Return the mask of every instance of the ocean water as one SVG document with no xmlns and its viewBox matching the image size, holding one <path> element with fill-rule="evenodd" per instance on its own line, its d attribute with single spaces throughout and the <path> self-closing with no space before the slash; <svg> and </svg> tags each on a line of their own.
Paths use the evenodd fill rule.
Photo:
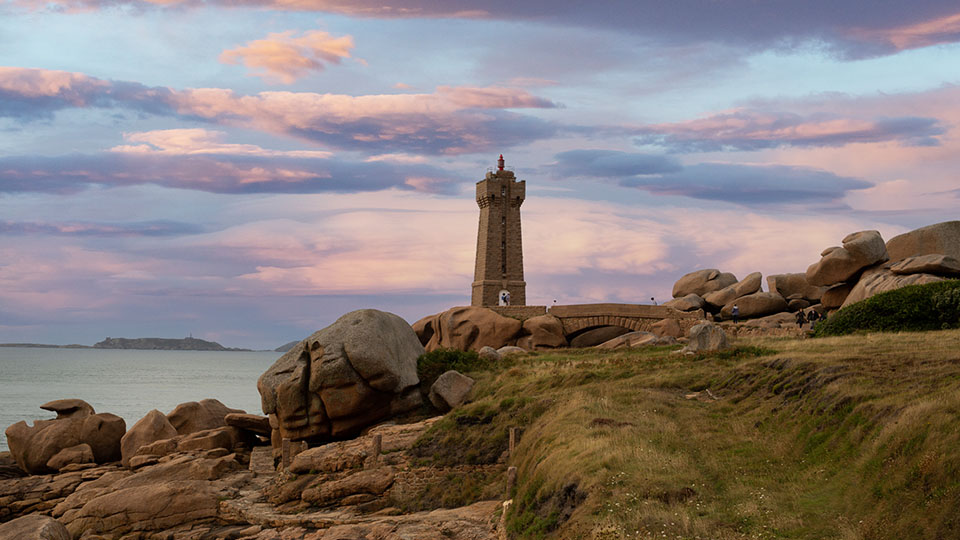
<svg viewBox="0 0 960 540">
<path fill-rule="evenodd" d="M 128 429 L 153 408 L 167 414 L 180 403 L 214 397 L 230 407 L 261 415 L 260 398 L 256 388 L 256 380 L 282 354 L 274 352 L 231 352 L 21 348 L 0 347 L 0 432 L 18 421 L 55 418 L 55 413 L 39 409 L 40 405 L 52 400 L 66 398 L 80 398 L 91 404 L 97 413 L 109 412 L 124 418 Z M 0 451 L 7 450 L 7 442 L 4 434 L 0 439 Z"/>
</svg>

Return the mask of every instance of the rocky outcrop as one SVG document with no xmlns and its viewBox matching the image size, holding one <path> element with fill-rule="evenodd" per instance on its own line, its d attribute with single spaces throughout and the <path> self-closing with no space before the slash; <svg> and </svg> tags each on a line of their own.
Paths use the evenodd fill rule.
<svg viewBox="0 0 960 540">
<path fill-rule="evenodd" d="M 110 413 L 95 414 L 93 408 L 88 404 L 79 400 L 61 400 L 59 401 L 80 402 L 61 407 L 62 403 L 54 402 L 52 410 L 62 409 L 63 413 L 59 410 L 57 419 L 35 421 L 31 427 L 22 421 L 7 428 L 5 432 L 10 450 L 19 467 L 32 474 L 40 474 L 56 471 L 51 465 L 65 466 L 69 463 L 62 457 L 50 463 L 51 459 L 62 451 L 85 444 L 90 448 L 95 462 L 102 463 L 119 460 L 120 456 L 120 441 L 125 432 L 125 423 L 123 419 Z"/>
<path fill-rule="evenodd" d="M 164 414 L 154 408 L 137 422 L 121 439 L 122 464 L 126 467 L 130 467 L 130 461 L 141 447 L 162 440 L 171 439 L 178 435 L 177 431 Z"/>
<path fill-rule="evenodd" d="M 734 284 L 739 280 L 731 273 L 722 273 L 716 269 L 704 269 L 689 273 L 681 277 L 674 285 L 672 292 L 673 298 L 678 298 L 693 294 L 703 297 L 707 293 L 720 290 Z"/>
<path fill-rule="evenodd" d="M 810 284 L 818 286 L 828 286 L 847 281 L 865 268 L 887 260 L 886 247 L 878 231 L 861 231 L 846 236 L 842 241 L 844 247 L 829 247 L 822 252 L 820 261 L 807 268 L 806 275 L 807 280 Z"/>
<path fill-rule="evenodd" d="M 69 531 L 55 519 L 48 516 L 34 514 L 20 517 L 6 523 L 0 524 L 0 538 L 14 540 L 72 540 Z"/>
<path fill-rule="evenodd" d="M 484 346 L 498 348 L 508 345 L 515 345 L 523 326 L 519 320 L 503 316 L 490 309 L 479 307 L 456 307 L 439 314 L 422 319 L 413 326 L 421 342 L 427 351 L 431 351 L 442 348 L 450 348 L 460 350 L 478 350 Z"/>
<path fill-rule="evenodd" d="M 475 383 L 473 379 L 454 370 L 449 370 L 442 374 L 431 386 L 428 396 L 431 403 L 440 411 L 445 412 L 462 405 L 466 400 Z"/>
<path fill-rule="evenodd" d="M 694 325 L 689 332 L 689 340 L 686 346 L 679 352 L 694 354 L 723 350 L 729 348 L 726 335 L 722 328 L 709 322 Z"/>
<path fill-rule="evenodd" d="M 832 310 L 840 308 L 843 304 L 853 287 L 852 284 L 845 283 L 831 287 L 823 293 L 821 300 L 821 305 L 828 310 Z"/>
<path fill-rule="evenodd" d="M 811 285 L 807 280 L 806 273 L 789 273 L 787 274 L 781 274 L 771 275 L 767 277 L 768 288 L 770 293 L 777 293 L 786 299 L 792 298 L 801 298 L 813 303 L 819 302 L 823 294 L 829 287 Z"/>
<path fill-rule="evenodd" d="M 899 261 L 909 257 L 933 254 L 945 255 L 960 261 L 960 221 L 949 221 L 923 227 L 891 238 L 885 245 L 891 261 Z"/>
<path fill-rule="evenodd" d="M 677 343 L 676 338 L 670 337 L 661 337 L 649 332 L 639 331 L 635 331 L 617 337 L 596 346 L 596 348 L 608 350 L 626 348 L 635 348 L 649 346 L 671 345 Z"/>
<path fill-rule="evenodd" d="M 529 350 L 540 350 L 566 347 L 568 343 L 565 337 L 562 323 L 558 318 L 548 314 L 529 318 L 522 322 L 522 331 L 524 335 L 517 340 L 517 346 Z"/>
<path fill-rule="evenodd" d="M 945 280 L 942 277 L 930 274 L 918 274 L 902 275 L 896 274 L 890 270 L 890 263 L 873 267 L 864 271 L 860 279 L 851 289 L 844 301 L 842 307 L 848 306 L 882 292 L 898 289 L 908 285 L 932 283 Z"/>
<path fill-rule="evenodd" d="M 719 290 L 705 294 L 703 298 L 706 303 L 716 308 L 721 308 L 731 302 L 744 296 L 752 294 L 760 291 L 762 275 L 758 272 L 754 272 L 745 277 L 742 281 L 736 283 Z"/>
<path fill-rule="evenodd" d="M 749 318 L 760 317 L 788 310 L 788 305 L 786 300 L 778 294 L 767 292 L 757 292 L 740 298 L 725 305 L 721 310 L 721 316 L 725 319 L 732 318 L 732 310 L 735 305 L 739 307 L 739 316 L 743 318 Z"/>
<path fill-rule="evenodd" d="M 911 256 L 890 265 L 890 270 L 894 273 L 900 275 L 906 275 L 923 273 L 944 276 L 955 276 L 960 275 L 960 261 L 952 257 L 939 254 L 926 254 L 928 255 Z"/>
<path fill-rule="evenodd" d="M 685 312 L 695 311 L 705 307 L 705 301 L 701 296 L 691 293 L 679 298 L 674 299 L 664 303 L 663 305 L 669 307 Z"/>
<path fill-rule="evenodd" d="M 72 398 L 49 401 L 39 407 L 43 410 L 48 410 L 57 414 L 57 419 L 76 417 L 83 417 L 95 414 L 95 411 L 91 405 L 80 399 Z"/>
<path fill-rule="evenodd" d="M 215 399 L 204 399 L 198 402 L 188 402 L 177 405 L 174 410 L 167 414 L 167 419 L 180 435 L 186 435 L 202 431 L 226 426 L 225 415 L 232 413 L 244 413 L 245 411 L 226 407 L 223 403 Z"/>
<path fill-rule="evenodd" d="M 224 418 L 226 425 L 251 432 L 252 433 L 266 437 L 271 436 L 271 428 L 269 418 L 258 415 L 243 413 L 229 413 Z"/>
<path fill-rule="evenodd" d="M 277 429 L 271 436 L 302 440 L 319 441 L 351 435 L 389 416 L 412 409 L 421 403 L 416 369 L 417 359 L 425 351 L 416 334 L 404 320 L 393 314 L 367 309 L 346 314 L 330 326 L 313 334 L 285 354 L 258 379 L 258 386 L 264 412 L 277 418 Z"/>
<path fill-rule="evenodd" d="M 595 346 L 630 332 L 629 329 L 617 326 L 603 326 L 596 328 L 587 330 L 573 337 L 570 341 L 570 347 L 575 348 L 583 348 Z"/>
<path fill-rule="evenodd" d="M 659 321 L 651 325 L 651 332 L 660 337 L 667 337 L 678 338 L 683 336 L 683 332 L 679 322 L 675 319 L 671 319 L 667 318 Z"/>
</svg>

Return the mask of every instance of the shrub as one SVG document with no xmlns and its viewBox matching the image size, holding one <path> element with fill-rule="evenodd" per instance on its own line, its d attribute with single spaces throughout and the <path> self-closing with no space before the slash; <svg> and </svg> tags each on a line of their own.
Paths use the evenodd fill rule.
<svg viewBox="0 0 960 540">
<path fill-rule="evenodd" d="M 957 327 L 960 320 L 960 280 L 949 280 L 923 285 L 911 285 L 898 289 L 881 293 L 842 309 L 824 322 L 818 323 L 815 333 L 817 337 L 849 334 L 860 331 L 923 331 Z"/>
<path fill-rule="evenodd" d="M 499 362 L 481 358 L 476 351 L 464 351 L 443 348 L 425 353 L 418 358 L 417 371 L 423 387 L 428 388 L 440 375 L 449 370 L 454 370 L 463 373 L 494 370 L 508 365 L 507 361 L 502 360 Z"/>
</svg>

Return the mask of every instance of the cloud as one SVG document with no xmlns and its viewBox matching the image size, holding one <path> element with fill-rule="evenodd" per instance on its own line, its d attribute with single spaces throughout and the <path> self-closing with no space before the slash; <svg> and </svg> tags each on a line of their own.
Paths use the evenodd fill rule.
<svg viewBox="0 0 960 540">
<path fill-rule="evenodd" d="M 334 37 L 324 31 L 309 31 L 300 36 L 296 36 L 294 31 L 267 34 L 266 38 L 249 42 L 244 46 L 224 51 L 220 56 L 220 62 L 231 64 L 242 64 L 255 71 L 251 74 L 268 80 L 290 84 L 312 72 L 322 71 L 328 64 L 339 64 L 343 59 L 350 58 L 350 52 L 354 47 L 353 38 L 349 36 Z"/>
<path fill-rule="evenodd" d="M 365 162 L 270 155 L 245 154 L 223 155 L 188 154 L 158 150 L 46 157 L 34 156 L 0 158 L 0 193 L 34 192 L 57 193 L 76 193 L 94 185 L 113 187 L 147 184 L 225 194 L 256 193 L 313 193 L 377 191 L 393 187 L 433 192 L 446 192 L 453 189 L 457 182 L 447 172 L 425 164 L 406 164 L 387 161 Z"/>
<path fill-rule="evenodd" d="M 663 195 L 678 195 L 698 199 L 729 202 L 746 205 L 829 203 L 839 201 L 848 191 L 868 188 L 874 185 L 862 180 L 838 176 L 827 171 L 809 168 L 768 165 L 751 165 L 707 163 L 684 167 L 681 171 L 655 176 L 639 176 L 620 180 L 623 186 L 640 188 L 651 193 Z"/>
<path fill-rule="evenodd" d="M 639 175 L 651 175 L 679 171 L 682 167 L 675 159 L 661 155 L 635 153 L 607 150 L 572 150 L 557 154 L 554 158 L 558 161 L 549 168 L 556 174 L 566 176 L 574 176 L 612 178 L 618 178 Z"/>
<path fill-rule="evenodd" d="M 709 152 L 727 150 L 748 151 L 785 146 L 807 147 L 818 146 L 842 146 L 855 143 L 871 143 L 892 141 L 907 146 L 931 146 L 939 144 L 938 137 L 946 132 L 937 118 L 909 116 L 862 119 L 849 115 L 822 112 L 804 115 L 779 111 L 769 112 L 744 108 L 685 122 L 649 125 L 638 129 L 637 144 L 663 146 L 674 152 Z"/>
<path fill-rule="evenodd" d="M 15 4 L 32 9 L 54 9 L 64 11 L 80 11 L 127 6 L 140 9 L 168 9 L 192 6 L 246 7 L 279 10 L 334 13 L 355 17 L 384 18 L 453 18 L 532 22 L 553 26 L 605 29 L 627 32 L 644 40 L 661 44 L 718 43 L 748 49 L 786 49 L 805 44 L 826 46 L 843 55 L 857 57 L 894 53 L 904 49 L 960 40 L 959 24 L 960 12 L 954 0 L 930 0 L 912 3 L 894 2 L 837 2 L 833 0 L 811 0 L 789 4 L 736 0 L 721 2 L 702 0 L 665 5 L 659 0 L 610 0 L 600 5 L 582 2 L 487 0 L 480 2 L 421 0 L 399 0 L 388 5 L 375 0 L 248 0 L 239 4 L 230 0 L 15 0 Z"/>
<path fill-rule="evenodd" d="M 197 121 L 259 129 L 323 144 L 335 148 L 384 153 L 456 154 L 504 148 L 550 137 L 559 130 L 557 125 L 532 116 L 520 114 L 508 109 L 557 107 L 555 103 L 518 88 L 492 87 L 438 87 L 435 93 L 366 95 L 358 96 L 304 92 L 263 92 L 252 95 L 241 95 L 227 89 L 213 88 L 178 90 L 166 88 L 150 88 L 134 83 L 101 80 L 81 74 L 25 68 L 1 68 L 0 73 L 0 115 L 25 121 L 50 116 L 56 111 L 68 108 L 121 108 Z"/>
<path fill-rule="evenodd" d="M 312 151 L 308 150 L 286 151 L 268 150 L 252 144 L 230 144 L 221 142 L 226 133 L 219 131 L 214 131 L 197 128 L 179 129 L 156 130 L 145 132 L 125 133 L 123 136 L 126 141 L 133 143 L 142 143 L 116 146 L 110 150 L 116 152 L 138 154 L 191 155 L 213 154 L 222 155 L 239 155 L 273 157 L 315 158 L 320 159 L 331 158 L 333 153 L 325 151 Z"/>
<path fill-rule="evenodd" d="M 162 220 L 160 221 L 116 223 L 80 222 L 55 223 L 45 222 L 26 222 L 0 221 L 0 235 L 10 236 L 31 235 L 42 235 L 88 237 L 155 237 L 178 236 L 203 233 L 202 227 L 189 223 Z"/>
</svg>

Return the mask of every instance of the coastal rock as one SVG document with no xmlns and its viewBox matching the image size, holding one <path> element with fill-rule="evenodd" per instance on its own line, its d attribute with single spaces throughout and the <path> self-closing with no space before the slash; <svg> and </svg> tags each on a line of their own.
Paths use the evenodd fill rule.
<svg viewBox="0 0 960 540">
<path fill-rule="evenodd" d="M 878 231 L 861 231 L 846 236 L 842 241 L 844 247 L 831 247 L 824 250 L 820 261 L 807 268 L 806 275 L 807 280 L 811 285 L 822 286 L 828 286 L 847 281 L 863 269 L 870 266 L 887 260 L 886 247 Z"/>
<path fill-rule="evenodd" d="M 520 347 L 514 346 L 505 346 L 498 349 L 497 350 L 501 357 L 501 358 L 505 358 L 508 356 L 518 354 L 524 354 L 530 352 Z"/>
<path fill-rule="evenodd" d="M 725 319 L 732 318 L 732 309 L 734 305 L 739 306 L 740 318 L 749 318 L 760 317 L 788 310 L 788 305 L 785 299 L 777 293 L 763 292 L 758 292 L 750 295 L 744 296 L 724 306 L 721 311 L 721 316 Z"/>
<path fill-rule="evenodd" d="M 529 318 L 522 323 L 522 330 L 526 335 L 518 339 L 517 345 L 528 350 L 535 350 L 552 349 L 566 347 L 568 344 L 564 334 L 562 322 L 555 316 L 547 314 Z"/>
<path fill-rule="evenodd" d="M 674 299 L 664 303 L 663 305 L 669 307 L 685 312 L 694 311 L 704 308 L 706 303 L 702 297 L 696 294 L 691 293 L 679 298 Z"/>
<path fill-rule="evenodd" d="M 595 346 L 632 331 L 629 329 L 617 326 L 602 326 L 600 327 L 587 330 L 577 335 L 570 340 L 570 347 L 577 348 L 583 348 Z"/>
<path fill-rule="evenodd" d="M 277 360 L 258 380 L 263 412 L 276 415 L 278 427 L 276 435 L 294 440 L 308 440 L 323 441 L 333 437 L 345 437 L 394 414 L 406 411 L 421 405 L 416 368 L 418 358 L 425 350 L 410 325 L 396 315 L 375 310 L 367 309 L 347 313 L 330 326 L 311 335 Z"/>
<path fill-rule="evenodd" d="M 232 413 L 246 413 L 242 410 L 229 408 L 217 399 L 204 399 L 198 402 L 188 402 L 177 405 L 174 410 L 167 414 L 167 419 L 176 430 L 178 434 L 183 435 L 225 426 L 225 415 Z"/>
<path fill-rule="evenodd" d="M 91 414 L 85 415 L 77 409 L 79 413 L 56 419 L 35 421 L 31 427 L 22 421 L 8 427 L 5 432 L 10 451 L 20 468 L 32 474 L 42 474 L 55 471 L 47 465 L 51 459 L 62 450 L 84 444 L 89 445 L 97 463 L 104 463 L 120 459 L 120 441 L 125 431 L 125 423 L 121 417 L 108 413 Z"/>
<path fill-rule="evenodd" d="M 669 337 L 678 338 L 683 336 L 683 331 L 679 323 L 676 319 L 669 318 L 658 321 L 651 326 L 651 332 L 660 337 Z"/>
<path fill-rule="evenodd" d="M 734 284 L 739 280 L 731 273 L 722 273 L 717 269 L 704 269 L 689 273 L 681 277 L 675 284 L 672 291 L 672 297 L 679 298 L 691 294 L 695 294 L 702 297 L 708 293 L 719 290 Z"/>
<path fill-rule="evenodd" d="M 454 370 L 450 370 L 440 375 L 431 387 L 429 393 L 429 399 L 434 406 L 439 410 L 444 412 L 462 405 L 466 400 L 475 383 L 473 379 L 462 374 Z"/>
<path fill-rule="evenodd" d="M 821 303 L 824 308 L 830 310 L 840 308 L 849 294 L 853 287 L 853 284 L 843 283 L 831 287 L 822 294 Z"/>
<path fill-rule="evenodd" d="M 378 468 L 359 472 L 338 480 L 321 483 L 317 486 L 306 489 L 302 493 L 302 499 L 306 502 L 318 506 L 327 506 L 352 495 L 365 494 L 378 496 L 384 493 L 394 483 L 394 472 L 389 468 Z"/>
<path fill-rule="evenodd" d="M 687 344 L 680 352 L 693 354 L 723 350 L 729 348 L 726 335 L 722 328 L 710 322 L 696 324 L 690 330 Z"/>
<path fill-rule="evenodd" d="M 638 347 L 659 345 L 662 343 L 660 337 L 650 332 L 640 331 L 636 331 L 627 333 L 600 344 L 595 348 L 608 350 L 622 348 L 634 348 Z"/>
<path fill-rule="evenodd" d="M 487 346 L 483 346 L 478 352 L 478 357 L 483 360 L 490 362 L 498 362 L 501 360 L 501 356 L 497 350 L 497 349 Z"/>
<path fill-rule="evenodd" d="M 767 281 L 769 292 L 777 293 L 787 299 L 796 295 L 813 303 L 818 302 L 828 287 L 812 285 L 807 281 L 806 273 L 789 273 L 787 274 L 781 274 L 771 275 L 767 277 Z"/>
<path fill-rule="evenodd" d="M 450 348 L 464 351 L 471 350 L 477 351 L 485 345 L 496 349 L 506 345 L 513 345 L 522 328 L 522 323 L 518 320 L 503 316 L 490 309 L 479 307 L 456 307 L 436 315 L 429 326 L 433 331 L 425 347 L 428 352 L 442 348 Z M 424 337 L 428 331 L 421 330 Z"/>
<path fill-rule="evenodd" d="M 256 434 L 269 437 L 271 433 L 271 427 L 268 417 L 253 414 L 241 413 L 229 413 L 224 418 L 225 423 L 230 426 L 249 431 Z"/>
<path fill-rule="evenodd" d="M 94 463 L 95 459 L 92 449 L 88 444 L 81 444 L 61 450 L 47 461 L 46 465 L 50 469 L 58 471 L 71 464 L 77 464 Z"/>
<path fill-rule="evenodd" d="M 88 403 L 81 399 L 69 398 L 47 402 L 39 407 L 42 409 L 58 413 L 56 419 L 89 416 L 95 414 L 94 408 Z"/>
<path fill-rule="evenodd" d="M 136 486 L 109 492 L 99 496 L 88 502 L 76 512 L 62 518 L 67 529 L 74 538 L 78 538 L 83 534 L 102 534 L 117 537 L 136 531 L 164 531 L 180 525 L 215 519 L 218 506 L 217 495 L 206 481 L 171 481 Z"/>
<path fill-rule="evenodd" d="M 960 275 L 960 261 L 952 257 L 938 254 L 928 254 L 908 257 L 895 263 L 890 266 L 890 270 L 895 274 L 904 275 L 923 273 L 946 276 L 953 276 Z"/>
<path fill-rule="evenodd" d="M 788 310 L 792 312 L 796 312 L 807 308 L 811 305 L 809 301 L 805 299 L 801 298 L 796 298 L 788 301 Z"/>
<path fill-rule="evenodd" d="M 760 272 L 754 272 L 745 277 L 742 281 L 733 284 L 713 292 L 707 293 L 703 296 L 703 300 L 708 304 L 714 307 L 721 307 L 741 297 L 758 292 L 761 288 L 761 282 L 762 276 Z"/>
<path fill-rule="evenodd" d="M 907 285 L 932 283 L 945 280 L 942 277 L 930 274 L 921 274 L 899 275 L 892 272 L 889 268 L 890 264 L 874 266 L 864 271 L 860 279 L 852 289 L 843 302 L 842 307 L 848 306 L 882 292 L 898 289 Z"/>
<path fill-rule="evenodd" d="M 69 531 L 57 520 L 48 516 L 32 514 L 17 518 L 5 523 L 0 524 L 0 538 L 14 540 L 72 540 Z"/>
<path fill-rule="evenodd" d="M 960 221 L 948 221 L 927 226 L 893 237 L 887 242 L 886 247 L 891 261 L 899 261 L 909 257 L 932 254 L 942 254 L 960 261 Z"/>
<path fill-rule="evenodd" d="M 786 312 L 782 312 L 775 314 L 749 320 L 743 323 L 745 326 L 761 328 L 779 328 L 795 326 L 795 314 Z"/>
<path fill-rule="evenodd" d="M 440 314 L 434 314 L 422 318 L 411 325 L 411 327 L 424 347 L 432 340 L 435 333 L 435 323 Z"/>
<path fill-rule="evenodd" d="M 178 435 L 177 431 L 164 414 L 155 409 L 149 412 L 137 422 L 131 428 L 122 438 L 120 443 L 122 455 L 122 464 L 126 467 L 130 467 L 130 459 L 136 455 L 138 450 L 143 446 L 148 445 L 157 441 L 171 439 Z"/>
</svg>

